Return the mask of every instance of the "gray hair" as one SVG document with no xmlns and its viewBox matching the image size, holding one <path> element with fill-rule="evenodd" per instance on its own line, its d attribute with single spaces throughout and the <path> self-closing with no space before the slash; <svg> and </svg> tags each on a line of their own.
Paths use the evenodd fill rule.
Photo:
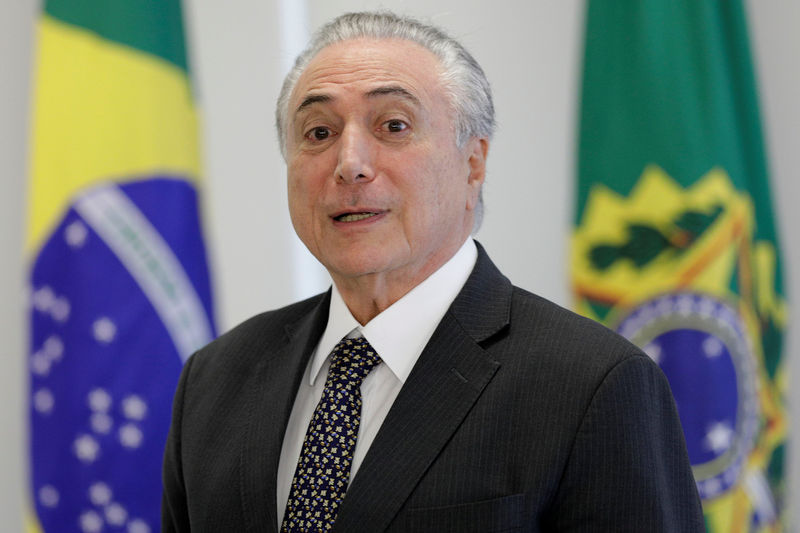
<svg viewBox="0 0 800 533">
<path fill-rule="evenodd" d="M 469 52 L 457 41 L 438 28 L 420 22 L 412 18 L 399 16 L 389 12 L 362 12 L 341 15 L 322 27 L 316 32 L 307 48 L 299 55 L 284 81 L 277 101 L 276 112 L 276 124 L 281 153 L 286 159 L 286 138 L 290 96 L 299 78 L 312 59 L 323 49 L 335 43 L 359 38 L 398 39 L 414 42 L 426 48 L 440 60 L 442 68 L 442 81 L 454 112 L 454 124 L 457 146 L 462 147 L 472 137 L 491 139 L 495 126 L 494 109 L 490 86 L 484 72 Z M 482 190 L 475 213 L 474 233 L 479 228 L 483 213 Z"/>
</svg>

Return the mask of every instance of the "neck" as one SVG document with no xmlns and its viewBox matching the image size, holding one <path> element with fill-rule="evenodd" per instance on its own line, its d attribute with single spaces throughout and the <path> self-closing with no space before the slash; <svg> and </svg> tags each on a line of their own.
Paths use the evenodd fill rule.
<svg viewBox="0 0 800 533">
<path fill-rule="evenodd" d="M 354 318 L 363 326 L 393 304 L 435 272 L 455 255 L 463 243 L 463 241 L 454 247 L 449 247 L 427 262 L 424 267 L 411 272 L 401 272 L 395 271 L 364 274 L 354 277 L 344 277 L 331 272 L 331 276 L 344 301 Z"/>
<path fill-rule="evenodd" d="M 412 288 L 403 289 L 388 283 L 378 275 L 368 275 L 354 282 L 350 281 L 343 282 L 337 281 L 337 287 L 344 301 L 354 318 L 363 326 L 398 300 Z"/>
</svg>

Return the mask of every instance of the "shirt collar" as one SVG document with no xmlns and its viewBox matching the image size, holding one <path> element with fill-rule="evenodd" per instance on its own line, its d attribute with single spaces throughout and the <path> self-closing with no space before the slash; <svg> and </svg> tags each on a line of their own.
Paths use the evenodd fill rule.
<svg viewBox="0 0 800 533">
<path fill-rule="evenodd" d="M 330 353 L 342 338 L 364 336 L 380 356 L 384 363 L 403 384 L 406 380 L 423 349 L 449 307 L 460 291 L 473 269 L 477 258 L 477 248 L 472 239 L 468 238 L 459 250 L 445 264 L 392 305 L 363 326 L 352 316 L 334 282 L 333 285 L 327 326 L 317 346 L 310 369 L 309 382 L 313 386 Z"/>
</svg>

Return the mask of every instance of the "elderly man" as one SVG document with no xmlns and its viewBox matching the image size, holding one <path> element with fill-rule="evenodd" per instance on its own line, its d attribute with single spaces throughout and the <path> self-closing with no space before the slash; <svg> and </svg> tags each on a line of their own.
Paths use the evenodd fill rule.
<svg viewBox="0 0 800 533">
<path fill-rule="evenodd" d="M 389 14 L 345 14 L 322 28 L 286 78 L 277 107 L 279 137 L 288 168 L 289 207 L 295 231 L 334 279 L 329 292 L 247 321 L 194 355 L 184 369 L 176 396 L 164 470 L 163 531 L 192 531 L 486 532 L 491 531 L 704 531 L 702 516 L 675 407 L 665 377 L 642 352 L 608 330 L 511 285 L 470 236 L 479 219 L 488 148 L 494 121 L 490 90 L 482 70 L 462 46 L 435 28 Z"/>
</svg>

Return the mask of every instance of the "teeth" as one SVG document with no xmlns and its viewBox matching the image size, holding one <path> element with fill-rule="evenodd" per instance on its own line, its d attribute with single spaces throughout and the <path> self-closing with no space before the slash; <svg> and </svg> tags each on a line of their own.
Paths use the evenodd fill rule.
<svg viewBox="0 0 800 533">
<path fill-rule="evenodd" d="M 353 222 L 362 220 L 370 217 L 375 215 L 377 213 L 350 213 L 336 218 L 340 221 L 347 222 Z"/>
</svg>

